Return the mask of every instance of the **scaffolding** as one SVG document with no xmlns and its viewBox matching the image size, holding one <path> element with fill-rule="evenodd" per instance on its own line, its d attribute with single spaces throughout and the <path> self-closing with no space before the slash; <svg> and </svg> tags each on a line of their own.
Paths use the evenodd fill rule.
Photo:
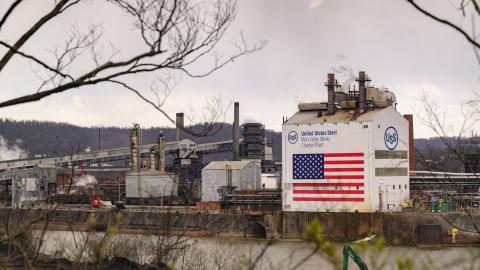
<svg viewBox="0 0 480 270">
<path fill-rule="evenodd" d="M 245 157 L 248 159 L 265 159 L 265 128 L 263 124 L 259 123 L 245 123 L 243 126 L 243 138 L 245 146 Z"/>
</svg>

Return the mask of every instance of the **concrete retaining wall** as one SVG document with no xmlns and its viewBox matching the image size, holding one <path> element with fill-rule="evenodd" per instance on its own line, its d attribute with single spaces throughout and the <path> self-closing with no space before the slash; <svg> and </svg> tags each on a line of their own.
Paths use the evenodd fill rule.
<svg viewBox="0 0 480 270">
<path fill-rule="evenodd" d="M 441 225 L 441 245 L 447 245 L 451 243 L 450 229 L 456 227 L 461 232 L 456 236 L 457 244 L 464 245 L 480 245 L 480 235 L 474 225 L 472 219 L 480 226 L 480 214 L 471 217 L 464 213 L 323 213 L 301 212 L 286 212 L 270 215 L 250 216 L 238 214 L 214 213 L 148 212 L 143 211 L 135 212 L 60 210 L 47 212 L 42 210 L 22 210 L 0 209 L 0 221 L 5 221 L 10 214 L 10 224 L 27 224 L 35 220 L 39 220 L 38 225 L 44 224 L 42 218 L 48 212 L 49 229 L 72 230 L 87 230 L 91 229 L 104 230 L 115 223 L 120 232 L 131 233 L 167 233 L 192 235 L 249 236 L 273 238 L 300 239 L 305 226 L 314 219 L 318 219 L 324 227 L 324 232 L 327 239 L 337 242 L 348 242 L 357 240 L 374 234 L 385 237 L 387 243 L 394 244 L 413 245 L 417 244 L 416 229 L 419 224 L 436 224 Z"/>
<path fill-rule="evenodd" d="M 283 223 L 282 238 L 293 239 L 301 238 L 304 226 L 316 218 L 320 221 L 323 227 L 326 238 L 332 241 L 341 242 L 347 242 L 357 240 L 374 234 L 378 236 L 383 236 L 389 244 L 417 245 L 417 226 L 420 224 L 436 224 L 441 225 L 442 245 L 447 245 L 451 244 L 451 236 L 448 231 L 455 227 L 461 231 L 456 238 L 458 245 L 480 245 L 480 235 L 474 227 L 474 221 L 480 228 L 480 215 L 475 215 L 471 217 L 464 213 L 352 213 L 324 213 L 302 212 L 283 212 Z"/>
</svg>

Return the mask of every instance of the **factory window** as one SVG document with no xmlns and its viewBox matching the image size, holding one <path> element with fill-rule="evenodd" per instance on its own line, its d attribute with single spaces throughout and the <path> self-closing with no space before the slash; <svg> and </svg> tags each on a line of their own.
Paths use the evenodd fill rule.
<svg viewBox="0 0 480 270">
<path fill-rule="evenodd" d="M 407 168 L 375 168 L 375 175 L 378 176 L 408 176 L 408 172 Z"/>
<path fill-rule="evenodd" d="M 401 185 L 399 185 L 399 189 L 401 189 Z"/>
<path fill-rule="evenodd" d="M 393 185 L 393 189 L 395 189 L 395 185 Z"/>
<path fill-rule="evenodd" d="M 376 150 L 375 153 L 375 158 L 378 159 L 407 159 L 408 157 L 408 152 L 405 150 Z"/>
<path fill-rule="evenodd" d="M 407 185 L 405 185 L 405 189 L 407 189 Z"/>
</svg>

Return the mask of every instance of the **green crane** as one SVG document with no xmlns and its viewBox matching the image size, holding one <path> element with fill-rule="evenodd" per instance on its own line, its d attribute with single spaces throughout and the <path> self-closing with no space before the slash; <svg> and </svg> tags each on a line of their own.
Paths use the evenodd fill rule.
<svg viewBox="0 0 480 270">
<path fill-rule="evenodd" d="M 363 261 L 357 251 L 349 244 L 348 244 L 344 246 L 343 251 L 343 270 L 348 270 L 348 265 L 349 257 L 353 258 L 352 259 L 357 265 L 361 270 L 368 270 L 367 266 Z"/>
</svg>

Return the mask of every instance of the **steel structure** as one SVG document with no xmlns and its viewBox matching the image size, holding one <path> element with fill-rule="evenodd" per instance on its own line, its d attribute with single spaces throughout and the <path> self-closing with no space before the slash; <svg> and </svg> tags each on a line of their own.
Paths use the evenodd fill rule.
<svg viewBox="0 0 480 270">
<path fill-rule="evenodd" d="M 260 123 L 245 123 L 243 126 L 243 134 L 244 140 L 243 140 L 245 147 L 244 156 L 249 159 L 265 159 L 265 127 Z"/>
<path fill-rule="evenodd" d="M 410 180 L 410 189 L 415 191 L 434 190 L 455 191 L 459 193 L 479 193 L 480 189 L 480 174 L 474 173 L 456 173 L 442 172 L 420 171 L 411 171 Z"/>
<path fill-rule="evenodd" d="M 32 167 L 36 165 L 45 164 L 52 164 L 61 165 L 68 164 L 72 162 L 81 161 L 94 163 L 99 162 L 104 162 L 130 159 L 131 153 L 130 147 L 122 147 L 120 148 L 116 148 L 97 150 L 64 156 L 49 157 L 43 158 L 32 158 L 0 161 L 0 172 L 9 170 L 13 170 Z M 232 151 L 232 140 L 231 140 L 195 145 L 195 152 L 204 154 L 220 152 Z M 176 154 L 181 145 L 191 141 L 186 139 L 181 141 L 167 142 L 165 144 L 165 154 Z M 148 157 L 150 153 L 150 149 L 157 146 L 157 144 L 140 145 L 140 155 L 143 157 Z"/>
</svg>

